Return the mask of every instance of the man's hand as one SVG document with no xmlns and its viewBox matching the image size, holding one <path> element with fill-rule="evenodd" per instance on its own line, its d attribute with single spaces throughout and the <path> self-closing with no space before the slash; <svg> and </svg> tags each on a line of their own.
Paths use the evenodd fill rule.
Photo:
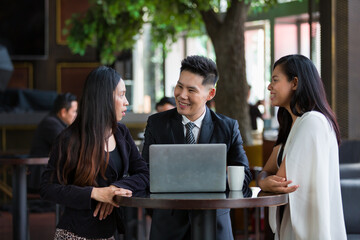
<svg viewBox="0 0 360 240">
<path fill-rule="evenodd" d="M 294 185 L 289 187 L 288 185 L 292 183 L 293 182 L 289 180 L 289 181 L 282 177 L 274 175 L 270 175 L 265 178 L 258 181 L 259 186 L 262 190 L 267 192 L 284 193 L 290 193 L 295 191 L 298 189 L 299 185 Z"/>
</svg>

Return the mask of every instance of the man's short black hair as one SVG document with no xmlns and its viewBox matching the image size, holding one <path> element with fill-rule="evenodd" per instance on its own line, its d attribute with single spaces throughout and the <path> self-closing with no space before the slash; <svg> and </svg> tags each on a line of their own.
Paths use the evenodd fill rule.
<svg viewBox="0 0 360 240">
<path fill-rule="evenodd" d="M 202 85 L 211 84 L 215 86 L 218 80 L 218 73 L 217 68 L 215 62 L 208 58 L 201 56 L 196 55 L 192 56 L 189 56 L 182 60 L 180 72 L 184 71 L 184 70 L 200 75 L 204 77 L 202 84 Z"/>
<path fill-rule="evenodd" d="M 162 106 L 166 104 L 170 104 L 175 107 L 176 107 L 175 98 L 173 97 L 163 97 L 157 104 L 156 102 L 155 109 L 156 109 L 160 106 Z"/>
<path fill-rule="evenodd" d="M 62 109 L 64 108 L 68 111 L 71 107 L 71 103 L 74 101 L 78 101 L 77 100 L 76 96 L 70 93 L 62 93 L 64 94 L 59 94 L 56 99 L 55 99 L 53 108 L 52 112 L 56 114 Z"/>
</svg>

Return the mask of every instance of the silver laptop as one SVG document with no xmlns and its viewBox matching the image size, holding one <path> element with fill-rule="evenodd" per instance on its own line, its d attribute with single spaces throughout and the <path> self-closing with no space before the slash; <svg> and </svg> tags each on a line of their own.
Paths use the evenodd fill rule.
<svg viewBox="0 0 360 240">
<path fill-rule="evenodd" d="M 226 144 L 154 144 L 149 147 L 150 154 L 149 158 L 150 182 L 150 192 L 154 193 L 175 192 L 224 192 L 226 189 Z"/>
</svg>

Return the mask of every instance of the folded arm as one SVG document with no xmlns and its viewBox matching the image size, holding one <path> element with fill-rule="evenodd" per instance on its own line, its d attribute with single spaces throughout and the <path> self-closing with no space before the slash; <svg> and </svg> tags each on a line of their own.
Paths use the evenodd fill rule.
<svg viewBox="0 0 360 240">
<path fill-rule="evenodd" d="M 274 147 L 272 152 L 266 164 L 261 172 L 257 178 L 259 186 L 262 190 L 267 192 L 286 193 L 295 192 L 299 185 L 287 186 L 293 182 L 287 179 L 285 167 L 286 161 L 285 157 L 278 169 L 277 164 L 277 154 L 280 148 L 280 144 Z"/>
</svg>

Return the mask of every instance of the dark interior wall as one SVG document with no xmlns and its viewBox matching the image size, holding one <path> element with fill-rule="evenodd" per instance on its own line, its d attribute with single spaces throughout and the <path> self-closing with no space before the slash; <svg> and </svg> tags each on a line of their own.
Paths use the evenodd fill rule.
<svg viewBox="0 0 360 240">
<path fill-rule="evenodd" d="M 47 23 L 48 29 L 47 34 L 48 54 L 46 58 L 41 60 L 29 60 L 16 58 L 16 60 L 12 59 L 13 65 L 22 65 L 31 66 L 31 70 L 29 74 L 32 82 L 31 86 L 33 89 L 51 91 L 58 91 L 57 86 L 57 65 L 60 63 L 99 63 L 95 49 L 89 48 L 85 56 L 73 55 L 68 47 L 64 44 L 58 44 L 56 35 L 57 31 L 57 24 L 58 18 L 57 14 L 59 13 L 58 4 L 61 0 L 45 0 L 48 8 L 48 14 Z M 27 153 L 31 145 L 32 137 L 38 122 L 42 119 L 39 118 L 37 123 L 29 122 L 29 117 L 18 117 L 23 119 L 21 124 L 17 124 L 9 121 L 5 124 L 0 124 L 1 142 L 0 151 L 19 153 Z M 7 119 L 8 117 L 7 113 L 0 113 L 1 123 L 3 118 Z M 27 73 L 23 75 L 26 83 L 28 80 Z M 22 88 L 26 88 L 29 86 L 22 86 Z"/>
<path fill-rule="evenodd" d="M 336 114 L 341 133 L 342 139 L 360 139 L 360 129 L 359 125 L 360 119 L 360 109 L 359 107 L 360 97 L 359 93 L 360 89 L 360 38 L 359 25 L 360 17 L 359 13 L 360 9 L 360 2 L 357 0 L 320 0 L 321 45 L 321 73 L 325 86 L 329 102 Z"/>
<path fill-rule="evenodd" d="M 348 60 L 349 52 L 349 46 L 348 42 L 349 34 L 349 29 L 348 0 L 337 0 L 335 4 L 336 4 L 335 18 L 336 19 L 335 26 L 335 50 L 336 64 L 335 87 L 335 111 L 338 118 L 341 133 L 343 138 L 349 138 L 349 128 L 348 124 L 349 108 L 348 90 L 349 76 L 349 64 Z"/>
<path fill-rule="evenodd" d="M 360 64 L 360 36 L 359 32 L 360 14 L 359 16 L 360 8 L 360 0 L 349 0 L 348 8 L 349 20 L 349 84 L 349 129 L 352 129 L 349 132 L 349 139 L 360 139 L 360 109 L 359 105 L 360 101 L 360 72 L 359 68 Z"/>
<path fill-rule="evenodd" d="M 319 5 L 320 16 L 321 34 L 321 76 L 324 83 L 326 94 L 327 92 L 327 97 L 330 104 L 332 103 L 332 97 L 333 93 L 332 84 L 332 48 L 331 50 L 332 42 L 332 6 L 330 3 L 331 0 L 320 0 Z"/>
<path fill-rule="evenodd" d="M 33 85 L 34 89 L 47 90 L 57 90 L 56 77 L 56 65 L 61 62 L 97 62 L 98 60 L 95 49 L 88 49 L 85 56 L 74 55 L 70 52 L 69 48 L 65 45 L 61 45 L 57 44 L 56 39 L 56 31 L 57 11 L 56 0 L 49 0 L 48 3 L 49 10 L 48 19 L 48 37 L 49 51 L 48 56 L 46 60 L 42 60 L 30 61 L 33 65 L 33 79 L 34 83 Z"/>
</svg>

